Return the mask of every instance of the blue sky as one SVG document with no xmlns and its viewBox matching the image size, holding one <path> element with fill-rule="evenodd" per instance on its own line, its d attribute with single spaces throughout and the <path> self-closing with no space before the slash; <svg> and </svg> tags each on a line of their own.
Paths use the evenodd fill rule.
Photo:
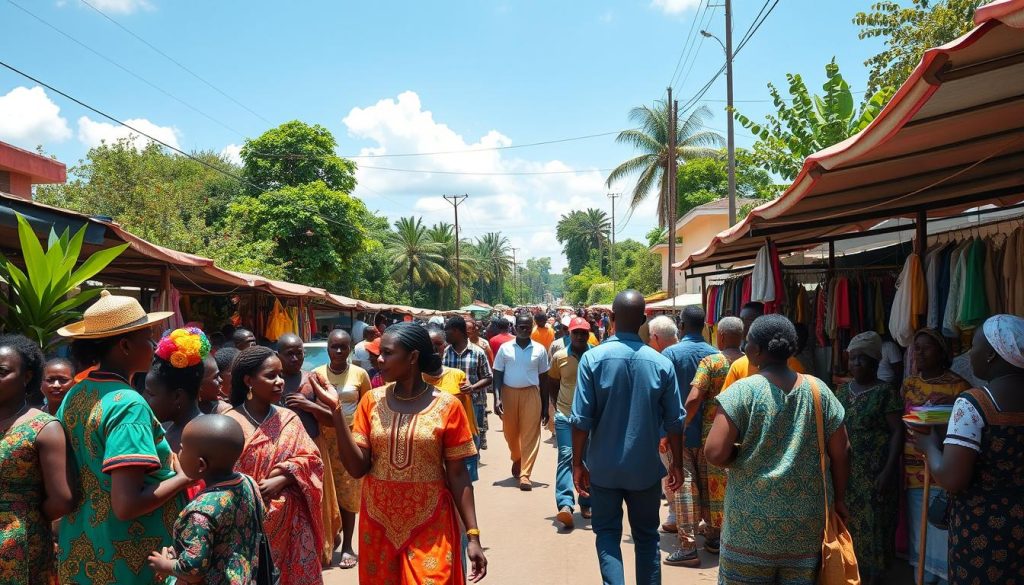
<svg viewBox="0 0 1024 585">
<path fill-rule="evenodd" d="M 79 0 L 0 0 L 0 59 L 100 109 L 188 150 L 236 151 L 244 140 L 291 118 L 324 125 L 336 135 L 341 155 L 418 153 L 525 144 L 609 132 L 628 127 L 627 110 L 663 97 L 698 12 L 699 0 L 440 2 L 215 2 L 191 0 L 88 0 L 94 6 L 227 94 L 231 100 L 137 40 Z M 417 212 L 429 223 L 452 218 L 443 193 L 470 193 L 460 212 L 462 235 L 471 238 L 500 228 L 524 256 L 551 256 L 556 270 L 565 265 L 553 232 L 559 215 L 577 207 L 609 207 L 604 171 L 633 154 L 608 136 L 536 147 L 411 157 L 360 158 L 358 197 L 390 218 Z M 784 86 L 786 72 L 801 73 L 815 89 L 822 83 L 825 62 L 835 56 L 854 91 L 865 88 L 864 60 L 879 50 L 877 41 L 859 40 L 851 18 L 870 4 L 868 0 L 816 2 L 809 0 L 782 0 L 735 61 L 737 108 L 755 119 L 769 111 L 767 81 Z M 101 139 L 112 140 L 124 132 L 95 114 L 0 67 L 0 139 L 30 149 L 39 144 L 71 166 Z M 723 64 L 722 49 L 711 39 L 693 45 L 695 57 L 675 84 L 680 101 L 690 98 Z M 644 204 L 624 223 L 621 204 L 618 239 L 639 238 L 655 224 L 653 205 Z M 735 0 L 734 33 L 739 40 L 762 5 L 760 0 Z M 723 78 L 704 97 L 715 113 L 709 127 L 725 131 Z M 721 35 L 725 27 L 721 7 L 708 14 L 710 31 Z M 81 42 L 87 49 L 21 10 L 18 5 Z M 752 140 L 738 127 L 737 144 L 748 147 Z M 398 172 L 369 167 L 414 170 Z"/>
</svg>

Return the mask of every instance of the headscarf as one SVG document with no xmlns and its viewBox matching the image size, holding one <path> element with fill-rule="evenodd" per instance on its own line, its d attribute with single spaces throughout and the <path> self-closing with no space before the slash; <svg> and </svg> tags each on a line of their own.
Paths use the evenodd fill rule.
<svg viewBox="0 0 1024 585">
<path fill-rule="evenodd" d="M 999 314 L 989 318 L 983 325 L 983 332 L 987 340 L 997 354 L 1010 364 L 1018 368 L 1024 368 L 1024 318 L 1005 314 Z"/>
<path fill-rule="evenodd" d="M 952 362 L 951 351 L 948 342 L 938 330 L 933 328 L 923 328 L 915 332 L 914 339 L 923 335 L 932 338 L 940 347 L 944 356 L 944 367 L 949 368 Z"/>
<path fill-rule="evenodd" d="M 851 340 L 848 346 L 847 351 L 852 353 L 854 350 L 858 350 L 877 361 L 881 361 L 881 355 L 882 339 L 875 331 L 867 331 L 854 336 Z"/>
</svg>

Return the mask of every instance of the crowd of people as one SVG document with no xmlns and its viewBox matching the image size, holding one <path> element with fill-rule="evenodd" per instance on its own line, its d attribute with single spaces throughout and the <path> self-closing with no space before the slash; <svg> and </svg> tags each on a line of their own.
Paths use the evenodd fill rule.
<svg viewBox="0 0 1024 585">
<path fill-rule="evenodd" d="M 713 345 L 704 338 L 706 316 L 701 306 L 686 306 L 679 317 L 647 317 L 641 294 L 624 290 L 608 313 L 521 311 L 480 321 L 460 316 L 327 332 L 328 363 L 306 372 L 303 340 L 289 333 L 266 348 L 245 328 L 214 340 L 198 327 L 164 330 L 169 313 L 146 313 L 135 299 L 103 293 L 82 319 L 59 330 L 70 341 L 72 358 L 46 361 L 38 345 L 15 333 L 0 338 L 0 584 L 198 583 L 317 584 L 340 548 L 340 568 L 357 569 L 362 584 L 476 583 L 488 574 L 473 490 L 493 408 L 509 449 L 511 485 L 530 493 L 538 476 L 553 477 L 555 518 L 565 532 L 589 520 L 604 583 L 625 584 L 621 546 L 623 509 L 630 521 L 637 584 L 661 583 L 662 565 L 700 567 L 699 547 L 719 557 L 719 583 L 814 583 L 819 569 L 826 501 L 850 529 L 863 582 L 882 583 L 901 532 L 909 539 L 908 558 L 915 563 L 923 546 L 926 576 L 956 584 L 1024 582 L 1024 405 L 1017 384 L 1024 382 L 1024 318 L 996 314 L 977 329 L 969 356 L 977 388 L 953 372 L 946 340 L 939 332 L 922 329 L 911 347 L 913 370 L 883 379 L 884 340 L 872 331 L 855 336 L 847 346 L 849 374 L 834 385 L 804 372 L 797 355 L 803 342 L 794 323 L 754 302 L 716 324 Z M 906 426 L 900 418 L 915 406 L 953 404 L 947 433 Z M 544 428 L 551 432 L 558 452 L 554 470 L 536 467 Z M 936 484 L 926 543 L 920 543 L 926 469 Z M 677 535 L 679 547 L 661 561 L 659 530 Z M 947 516 L 933 518 L 940 501 L 948 501 Z M 661 518 L 663 496 L 670 512 Z"/>
</svg>

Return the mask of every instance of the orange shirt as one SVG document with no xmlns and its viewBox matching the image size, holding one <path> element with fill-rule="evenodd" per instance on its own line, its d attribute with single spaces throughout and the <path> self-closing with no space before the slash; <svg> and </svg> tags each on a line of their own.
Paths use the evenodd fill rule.
<svg viewBox="0 0 1024 585">
<path fill-rule="evenodd" d="M 549 349 L 555 338 L 555 334 L 552 328 L 546 326 L 542 327 L 535 327 L 531 335 L 531 339 L 543 345 L 546 350 Z"/>
<path fill-rule="evenodd" d="M 722 386 L 723 391 L 735 382 L 758 373 L 758 368 L 750 363 L 748 359 L 745 355 L 732 362 L 730 368 Z M 798 373 L 804 373 L 803 366 L 795 356 L 791 356 L 787 361 L 787 365 L 794 371 Z"/>
</svg>

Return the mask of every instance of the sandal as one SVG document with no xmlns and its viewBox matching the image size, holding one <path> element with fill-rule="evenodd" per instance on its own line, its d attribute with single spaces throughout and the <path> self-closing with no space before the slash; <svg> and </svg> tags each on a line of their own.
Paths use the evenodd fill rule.
<svg viewBox="0 0 1024 585">
<path fill-rule="evenodd" d="M 338 566 L 342 569 L 350 569 L 355 568 L 358 563 L 358 556 L 346 552 L 342 553 L 342 557 Z"/>
<path fill-rule="evenodd" d="M 685 552 L 681 549 L 679 549 L 670 554 L 664 561 L 664 564 L 672 566 L 678 566 L 694 568 L 700 567 L 701 561 L 696 550 Z"/>
</svg>

